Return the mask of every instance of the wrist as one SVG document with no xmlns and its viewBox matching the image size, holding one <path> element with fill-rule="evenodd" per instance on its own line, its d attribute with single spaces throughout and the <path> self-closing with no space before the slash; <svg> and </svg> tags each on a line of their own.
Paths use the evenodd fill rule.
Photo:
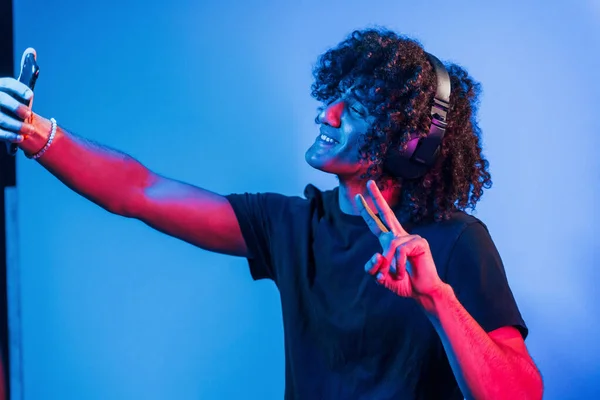
<svg viewBox="0 0 600 400">
<path fill-rule="evenodd" d="M 432 316 L 437 317 L 439 311 L 447 301 L 449 299 L 455 296 L 454 292 L 451 286 L 441 281 L 438 285 L 436 285 L 430 290 L 426 293 L 420 294 L 416 299 L 418 303 L 426 312 Z"/>
<path fill-rule="evenodd" d="M 52 122 L 49 120 L 33 113 L 28 124 L 31 128 L 28 132 L 24 134 L 24 138 L 23 142 L 19 143 L 19 147 L 23 150 L 26 155 L 30 157 L 39 152 L 45 147 L 49 140 L 52 132 Z M 55 135 L 58 136 L 58 129 Z"/>
</svg>

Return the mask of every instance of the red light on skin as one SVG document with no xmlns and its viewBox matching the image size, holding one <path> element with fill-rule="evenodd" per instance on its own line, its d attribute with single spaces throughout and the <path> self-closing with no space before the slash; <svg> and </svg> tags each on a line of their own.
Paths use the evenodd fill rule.
<svg viewBox="0 0 600 400">
<path fill-rule="evenodd" d="M 324 122 L 335 128 L 339 128 L 341 124 L 341 118 L 345 105 L 344 101 L 340 101 L 333 104 L 328 107 L 325 111 L 325 118 Z"/>
</svg>

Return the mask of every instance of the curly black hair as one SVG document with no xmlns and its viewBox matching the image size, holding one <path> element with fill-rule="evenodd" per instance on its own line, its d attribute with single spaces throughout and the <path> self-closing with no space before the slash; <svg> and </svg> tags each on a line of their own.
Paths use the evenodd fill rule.
<svg viewBox="0 0 600 400">
<path fill-rule="evenodd" d="M 454 64 L 446 64 L 452 87 L 446 133 L 437 159 L 433 167 L 422 177 L 410 180 L 402 180 L 391 175 L 384 167 L 385 155 L 390 146 L 406 146 L 408 140 L 416 135 L 424 136 L 428 133 L 431 120 L 431 107 L 436 90 L 437 82 L 434 69 L 418 41 L 383 28 L 355 31 L 338 45 L 320 56 L 313 72 L 312 96 L 324 104 L 330 104 L 351 88 L 376 119 L 370 130 L 364 136 L 360 151 L 360 158 L 374 162 L 364 177 L 374 179 L 381 188 L 391 183 L 402 187 L 402 195 L 399 206 L 408 219 L 415 221 L 448 219 L 455 210 L 474 210 L 485 189 L 490 188 L 492 184 L 488 161 L 483 157 L 480 138 L 481 133 L 476 116 L 481 88 L 479 83 L 473 80 L 463 68 Z"/>
</svg>

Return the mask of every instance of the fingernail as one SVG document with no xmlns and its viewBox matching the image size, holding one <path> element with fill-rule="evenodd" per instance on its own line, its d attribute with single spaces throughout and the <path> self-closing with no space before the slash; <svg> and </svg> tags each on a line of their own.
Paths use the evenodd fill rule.
<svg viewBox="0 0 600 400">
<path fill-rule="evenodd" d="M 22 135 L 18 135 L 17 138 L 17 142 L 20 143 L 24 141 L 24 136 Z"/>
<path fill-rule="evenodd" d="M 374 255 L 370 260 L 370 262 L 365 264 L 365 271 L 370 271 L 372 267 L 376 264 L 377 260 L 377 255 Z"/>
<path fill-rule="evenodd" d="M 33 92 L 31 90 L 27 90 L 25 93 L 25 97 L 27 101 L 28 100 L 33 96 Z"/>
<path fill-rule="evenodd" d="M 379 272 L 376 276 L 377 280 L 382 280 L 383 278 L 383 273 Z"/>
</svg>

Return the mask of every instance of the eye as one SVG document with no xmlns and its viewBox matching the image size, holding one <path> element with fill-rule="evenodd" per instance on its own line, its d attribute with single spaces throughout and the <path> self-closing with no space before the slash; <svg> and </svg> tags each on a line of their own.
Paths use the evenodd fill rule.
<svg viewBox="0 0 600 400">
<path fill-rule="evenodd" d="M 351 110 L 362 117 L 364 117 L 364 111 L 360 108 L 354 105 L 350 107 Z"/>
</svg>

